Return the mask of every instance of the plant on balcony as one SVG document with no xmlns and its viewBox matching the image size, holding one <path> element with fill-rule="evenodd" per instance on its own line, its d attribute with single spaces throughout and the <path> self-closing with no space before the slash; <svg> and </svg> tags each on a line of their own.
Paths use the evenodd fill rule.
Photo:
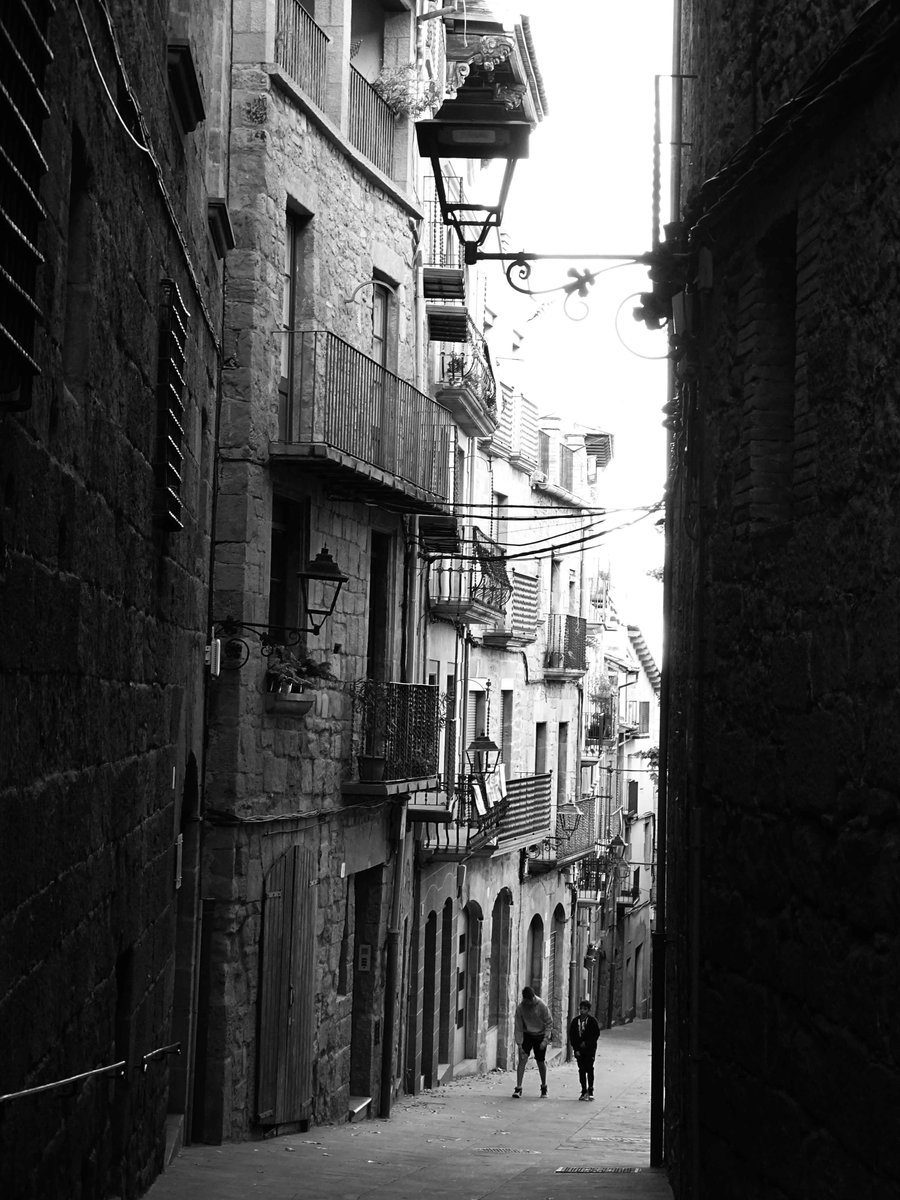
<svg viewBox="0 0 900 1200">
<path fill-rule="evenodd" d="M 425 84 L 419 77 L 415 64 L 410 63 L 406 65 L 383 69 L 373 82 L 372 86 L 385 101 L 396 117 L 417 118 L 427 111 L 431 111 L 439 107 L 443 99 L 443 89 L 437 82 L 430 80 Z"/>
<path fill-rule="evenodd" d="M 384 685 L 378 681 L 366 679 L 356 681 L 351 687 L 354 709 L 354 723 L 358 722 L 360 740 L 357 761 L 360 779 L 370 781 L 379 780 L 384 777 L 389 748 L 397 735 L 396 718 L 393 706 L 389 704 Z"/>
</svg>

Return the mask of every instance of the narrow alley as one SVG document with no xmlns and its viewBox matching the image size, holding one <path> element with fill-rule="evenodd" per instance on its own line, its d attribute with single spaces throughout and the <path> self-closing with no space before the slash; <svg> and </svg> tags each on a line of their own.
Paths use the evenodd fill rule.
<svg viewBox="0 0 900 1200">
<path fill-rule="evenodd" d="M 294 1200 L 301 1197 L 319 1200 L 419 1200 L 581 1200 L 587 1196 L 613 1200 L 669 1200 L 672 1194 L 663 1171 L 649 1168 L 650 1021 L 641 1020 L 602 1032 L 598 1053 L 595 1103 L 580 1103 L 576 1065 L 562 1061 L 549 1071 L 549 1098 L 541 1101 L 533 1062 L 526 1074 L 522 1101 L 512 1100 L 514 1071 L 457 1079 L 436 1090 L 398 1099 L 389 1122 L 378 1119 L 325 1127 L 259 1142 L 232 1143 L 219 1146 L 194 1145 L 181 1151 L 148 1193 L 149 1200 L 241 1200 L 258 1190 L 270 1200 Z"/>
</svg>

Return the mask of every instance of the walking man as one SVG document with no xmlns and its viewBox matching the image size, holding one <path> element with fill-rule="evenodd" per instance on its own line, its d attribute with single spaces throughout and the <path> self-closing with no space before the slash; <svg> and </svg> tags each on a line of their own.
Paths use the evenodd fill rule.
<svg viewBox="0 0 900 1200">
<path fill-rule="evenodd" d="M 522 988 L 522 999 L 515 1010 L 515 1039 L 518 1047 L 517 1082 L 512 1098 L 521 1098 L 523 1078 L 529 1056 L 533 1051 L 541 1082 L 541 1098 L 547 1098 L 545 1054 L 552 1035 L 552 1017 L 548 1007 L 529 986 Z"/>
<path fill-rule="evenodd" d="M 590 1001 L 584 998 L 579 1005 L 579 1015 L 572 1020 L 569 1029 L 569 1038 L 575 1055 L 579 1073 L 579 1080 L 582 1090 L 579 1099 L 583 1101 L 594 1101 L 594 1064 L 600 1030 L 599 1024 L 590 1011 Z"/>
</svg>

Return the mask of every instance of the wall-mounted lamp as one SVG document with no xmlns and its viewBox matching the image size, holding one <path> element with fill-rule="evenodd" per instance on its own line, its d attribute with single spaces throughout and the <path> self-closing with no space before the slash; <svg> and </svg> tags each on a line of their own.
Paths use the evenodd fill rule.
<svg viewBox="0 0 900 1200">
<path fill-rule="evenodd" d="M 557 807 L 557 823 L 567 838 L 573 836 L 577 830 L 582 820 L 583 814 L 575 802 L 567 801 Z"/>
<path fill-rule="evenodd" d="M 454 229 L 466 252 L 466 263 L 484 242 L 490 230 L 500 225 L 517 160 L 528 157 L 528 143 L 531 127 L 527 122 L 499 120 L 495 122 L 464 120 L 433 119 L 416 122 L 416 132 L 420 156 L 431 161 L 442 222 Z M 442 160 L 500 159 L 506 162 L 498 193 L 483 201 L 464 202 L 451 199 L 448 194 Z"/>
<path fill-rule="evenodd" d="M 349 577 L 342 572 L 324 545 L 319 554 L 297 573 L 302 602 L 302 622 L 292 626 L 278 626 L 267 623 L 244 622 L 228 617 L 213 621 L 214 637 L 224 639 L 221 666 L 230 669 L 239 669 L 249 660 L 250 646 L 244 635 L 249 635 L 258 641 L 263 655 L 270 656 L 277 646 L 294 647 L 300 645 L 306 634 L 317 635 L 334 610 L 340 590 Z"/>
<path fill-rule="evenodd" d="M 610 841 L 607 850 L 610 860 L 615 864 L 622 862 L 626 848 L 626 844 L 620 835 L 616 834 Z"/>
<path fill-rule="evenodd" d="M 471 773 L 482 776 L 494 775 L 499 765 L 502 751 L 485 732 L 473 738 L 466 750 L 466 756 L 469 763 Z"/>
<path fill-rule="evenodd" d="M 327 546 L 323 546 L 316 558 L 309 561 L 305 569 L 298 570 L 297 574 L 303 602 L 303 612 L 307 621 L 306 632 L 317 635 L 325 621 L 332 615 L 343 584 L 350 578 L 341 571 L 328 551 Z"/>
</svg>

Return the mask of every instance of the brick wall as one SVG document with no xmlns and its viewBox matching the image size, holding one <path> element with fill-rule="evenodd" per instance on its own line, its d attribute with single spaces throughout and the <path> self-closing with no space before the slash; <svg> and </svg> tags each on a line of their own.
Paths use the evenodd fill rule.
<svg viewBox="0 0 900 1200">
<path fill-rule="evenodd" d="M 695 239 L 713 248 L 715 282 L 702 301 L 698 378 L 682 388 L 686 425 L 673 478 L 673 595 L 669 825 L 669 948 L 667 1152 L 678 1196 L 725 1195 L 732 1197 L 889 1195 L 900 1186 L 888 1128 L 900 1090 L 891 1012 L 900 963 L 895 885 L 900 849 L 897 785 L 898 566 L 895 464 L 900 442 L 897 408 L 896 291 L 887 281 L 900 233 L 894 195 L 900 127 L 894 61 L 899 30 L 889 6 L 875 6 L 860 35 L 873 52 L 855 78 L 772 141 L 764 128 L 731 177 L 697 191 L 822 60 L 866 5 L 777 6 L 761 6 L 754 30 L 726 21 L 720 5 L 691 4 L 688 9 L 685 70 L 700 72 L 684 137 L 694 145 L 686 187 Z M 775 228 L 781 237 L 797 222 L 775 268 L 760 250 Z M 856 57 L 859 41 L 842 50 L 842 69 Z"/>
<path fill-rule="evenodd" d="M 5 1106 L 0 1141 L 0 1191 L 21 1198 L 132 1196 L 145 1188 L 161 1165 L 169 1082 L 167 1058 L 135 1070 L 141 1056 L 172 1041 L 176 852 L 182 801 L 201 759 L 212 445 L 215 423 L 220 266 L 207 234 L 204 127 L 185 137 L 176 129 L 165 86 L 167 26 L 155 8 L 108 4 L 121 61 L 100 7 L 84 5 L 87 34 L 73 5 L 57 6 L 47 32 L 54 57 L 45 80 L 50 110 L 41 139 L 49 170 L 40 187 L 47 214 L 38 235 L 45 262 L 39 277 L 40 326 L 35 349 L 41 368 L 29 410 L 0 416 L 2 647 L 0 651 L 0 836 L 6 856 L 0 892 L 0 1019 L 8 1035 L 0 1073 L 0 1092 L 23 1090 L 127 1058 L 127 1078 L 114 1083 L 102 1078 Z M 190 315 L 185 348 L 184 529 L 164 534 L 153 522 L 159 281 L 174 279 Z M 100 84 L 87 39 L 139 142 L 146 138 L 168 188 L 168 207 L 149 156 L 130 141 Z M 202 4 L 188 28 L 203 64 L 209 64 L 210 5 Z M 122 98 L 123 68 L 145 121 L 138 127 Z"/>
</svg>

